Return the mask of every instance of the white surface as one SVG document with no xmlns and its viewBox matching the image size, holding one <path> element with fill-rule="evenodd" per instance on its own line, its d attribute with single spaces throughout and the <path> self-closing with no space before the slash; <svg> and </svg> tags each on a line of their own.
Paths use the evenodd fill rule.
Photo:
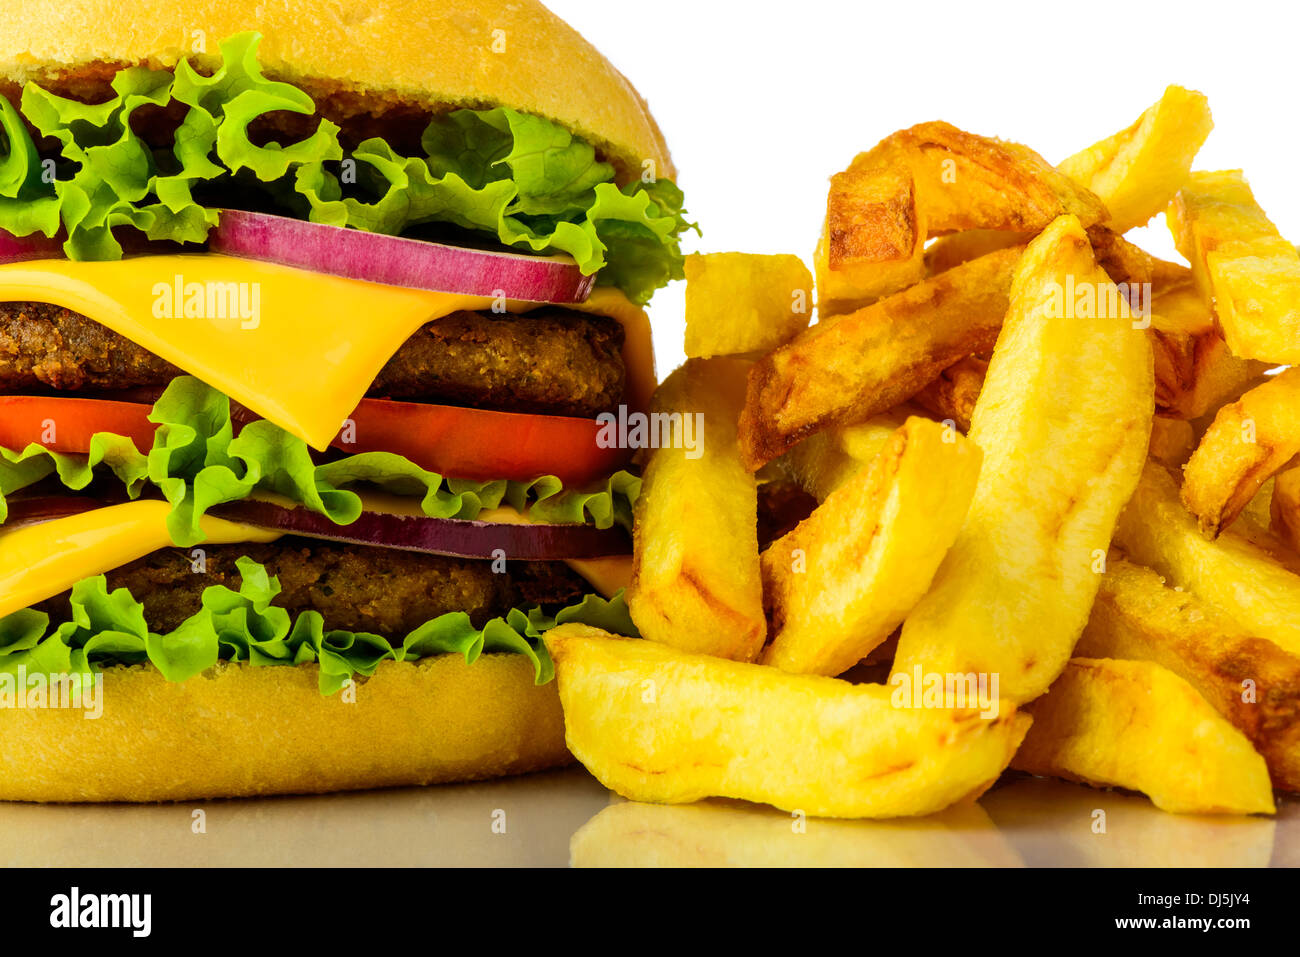
<svg viewBox="0 0 1300 957">
<path fill-rule="evenodd" d="M 604 52 L 646 96 L 669 141 L 692 216 L 703 226 L 704 239 L 688 241 L 688 250 L 799 254 L 809 261 L 824 214 L 827 178 L 892 131 L 938 118 L 974 132 L 1024 142 L 1053 163 L 1128 125 L 1174 82 L 1208 95 L 1216 126 L 1196 164 L 1201 169 L 1243 168 L 1261 204 L 1285 235 L 1300 242 L 1300 192 L 1294 187 L 1300 134 L 1294 119 L 1297 8 L 1276 0 L 1162 3 L 1104 0 L 1083 4 L 933 0 L 917 2 L 659 0 L 653 4 L 591 0 L 547 0 L 549 6 Z M 653 308 L 661 376 L 682 361 L 682 283 L 656 295 Z M 1176 257 L 1162 217 L 1130 237 L 1157 255 Z"/>
</svg>

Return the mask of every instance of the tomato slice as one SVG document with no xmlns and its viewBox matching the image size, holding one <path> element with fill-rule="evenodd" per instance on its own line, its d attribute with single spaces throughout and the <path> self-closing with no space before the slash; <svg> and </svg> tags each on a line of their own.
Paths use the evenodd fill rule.
<svg viewBox="0 0 1300 957">
<path fill-rule="evenodd" d="M 92 436 L 102 431 L 129 437 L 141 453 L 148 453 L 152 447 L 156 426 L 147 420 L 152 406 L 137 403 L 57 397 L 0 396 L 0 446 L 19 452 L 34 442 L 54 452 L 73 454 L 88 454 Z"/>
<path fill-rule="evenodd" d="M 448 476 L 479 481 L 495 479 L 530 480 L 542 475 L 554 475 L 573 486 L 608 476 L 631 460 L 631 450 L 600 447 L 597 440 L 602 426 L 593 420 L 555 416 L 512 413 L 374 399 L 365 399 L 332 444 L 336 448 L 351 452 L 385 451 L 400 454 L 421 467 Z"/>
<path fill-rule="evenodd" d="M 579 485 L 608 476 L 631 460 L 630 450 L 600 448 L 597 440 L 601 427 L 593 420 L 541 415 L 508 413 L 383 400 L 364 399 L 332 445 L 348 453 L 381 451 L 399 454 L 425 469 L 451 477 L 477 481 L 500 479 L 527 481 L 542 475 L 555 475 L 568 485 Z M 0 446 L 19 451 L 34 443 L 61 453 L 86 454 L 93 434 L 107 432 L 130 437 L 143 454 L 152 449 L 155 425 L 147 420 L 152 405 L 108 400 L 55 397 L 0 396 Z"/>
</svg>

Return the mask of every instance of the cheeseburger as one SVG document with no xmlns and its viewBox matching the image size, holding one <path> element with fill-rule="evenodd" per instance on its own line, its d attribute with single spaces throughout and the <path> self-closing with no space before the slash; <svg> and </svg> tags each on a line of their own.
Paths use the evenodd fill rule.
<svg viewBox="0 0 1300 957">
<path fill-rule="evenodd" d="M 688 227 L 665 141 L 636 89 L 575 31 L 533 0 L 135 0 L 29 0 L 0 10 L 0 736 L 0 800 L 151 801 L 337 790 L 479 779 L 554 767 L 570 761 L 543 634 L 571 620 L 634 635 L 624 604 L 632 504 L 641 489 L 627 450 L 610 446 L 604 417 L 643 409 L 656 382 L 645 303 L 683 268 L 678 239 Z"/>
</svg>

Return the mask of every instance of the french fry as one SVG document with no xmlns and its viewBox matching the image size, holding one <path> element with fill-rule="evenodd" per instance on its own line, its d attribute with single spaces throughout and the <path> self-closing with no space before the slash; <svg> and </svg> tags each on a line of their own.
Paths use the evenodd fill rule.
<svg viewBox="0 0 1300 957">
<path fill-rule="evenodd" d="M 833 428 L 815 434 L 799 444 L 777 461 L 784 464 L 797 483 L 820 503 L 834 491 L 870 464 L 910 416 L 909 406 L 904 404 L 856 425 Z"/>
<path fill-rule="evenodd" d="M 789 255 L 753 255 L 741 253 L 692 254 L 686 257 L 685 350 L 687 357 L 731 356 L 770 351 L 788 341 L 809 325 L 814 292 L 812 275 L 798 257 Z"/>
<path fill-rule="evenodd" d="M 1102 199 L 1110 213 L 1109 226 L 1120 234 L 1143 225 L 1167 207 L 1175 194 L 1186 182 L 1193 160 L 1214 126 L 1207 101 L 1202 94 L 1171 85 L 1159 101 L 1146 110 L 1131 126 L 1064 160 L 1057 168 Z"/>
<path fill-rule="evenodd" d="M 899 150 L 914 178 L 917 200 L 930 235 L 977 229 L 1037 234 L 1061 215 L 1075 215 L 1085 227 L 1104 221 L 1107 212 L 1100 199 L 1046 162 L 1039 154 L 1022 145 L 966 132 L 944 122 L 927 122 L 895 133 L 885 141 Z M 860 156 L 854 165 L 867 160 Z"/>
<path fill-rule="evenodd" d="M 740 802 L 704 801 L 689 805 L 659 805 L 620 801 L 603 809 L 574 834 L 569 848 L 572 867 L 744 867 L 959 867 L 1022 866 L 1022 861 L 1002 831 L 995 827 L 978 803 L 963 803 L 920 820 L 906 819 L 896 822 L 827 820 L 803 822 L 803 828 L 792 828 L 791 815 Z"/>
<path fill-rule="evenodd" d="M 1034 238 L 1034 234 L 994 230 L 967 230 L 935 238 L 926 248 L 924 256 L 927 276 L 933 276 L 966 262 L 1011 246 L 1026 245 Z"/>
<path fill-rule="evenodd" d="M 1204 302 L 1212 304 L 1227 343 L 1235 355 L 1270 362 L 1276 365 L 1300 363 L 1300 253 L 1282 237 L 1260 207 L 1240 170 L 1192 173 L 1169 207 L 1166 218 L 1180 253 L 1191 262 L 1195 280 Z"/>
<path fill-rule="evenodd" d="M 1045 695 L 1029 707 L 1035 722 L 1011 764 L 1014 769 L 1105 787 L 1120 786 L 1143 792 L 1162 810 L 1177 813 L 1273 814 L 1276 810 L 1266 764 L 1243 734 L 1221 717 L 1195 688 L 1176 674 L 1150 661 L 1074 658 Z"/>
<path fill-rule="evenodd" d="M 816 817 L 881 818 L 930 814 L 981 793 L 997 779 L 1025 734 L 1028 719 L 1004 706 L 995 717 L 982 717 L 981 710 L 894 706 L 894 691 L 882 685 L 857 685 L 831 678 L 789 674 L 773 668 L 684 653 L 654 642 L 616 637 L 586 626 L 566 625 L 547 633 L 545 640 L 554 660 L 570 750 L 603 785 L 634 801 L 675 804 L 711 797 L 738 798 Z"/>
<path fill-rule="evenodd" d="M 758 361 L 751 370 L 745 407 L 740 420 L 741 453 L 748 468 L 755 469 L 782 454 L 812 434 L 834 426 L 860 423 L 908 399 L 962 357 L 991 350 L 1006 311 L 1012 273 L 1022 251 L 1018 246 L 976 259 L 853 313 L 811 327 L 787 345 Z"/>
<path fill-rule="evenodd" d="M 1287 467 L 1300 453 L 1300 369 L 1291 369 L 1250 390 L 1239 401 L 1221 408 L 1185 468 L 1181 500 L 1198 520 L 1203 533 L 1213 538 L 1233 522 L 1269 478 Z"/>
<path fill-rule="evenodd" d="M 850 312 L 911 285 L 925 276 L 924 252 L 927 230 L 916 196 L 911 172 L 902 162 L 896 150 L 886 144 L 862 156 L 855 165 L 831 178 L 825 226 L 815 254 L 820 313 L 823 317 Z"/>
<path fill-rule="evenodd" d="M 635 508 L 633 578 L 628 597 L 629 612 L 644 636 L 692 651 L 751 661 L 760 653 L 766 634 L 758 557 L 756 480 L 740 463 L 734 427 L 742 398 L 746 362 L 726 359 L 692 359 L 674 373 L 658 388 L 652 403 L 652 414 L 702 417 L 703 430 L 695 436 L 696 449 L 663 447 L 652 452 L 645 470 L 643 489 Z"/>
<path fill-rule="evenodd" d="M 1274 534 L 1296 552 L 1300 552 L 1300 467 L 1282 473 L 1277 476 L 1270 504 L 1271 521 L 1270 528 Z"/>
<path fill-rule="evenodd" d="M 1239 396 L 1249 387 L 1262 381 L 1269 364 L 1232 355 L 1222 334 L 1215 324 L 1213 313 L 1197 291 L 1190 269 L 1158 261 L 1154 269 L 1151 321 L 1155 356 L 1157 409 L 1167 414 L 1190 420 L 1200 418 Z"/>
<path fill-rule="evenodd" d="M 1062 217 L 1031 244 L 1017 270 L 1009 309 L 972 422 L 970 437 L 986 454 L 980 480 L 964 529 L 937 573 L 931 590 L 906 619 L 894 672 L 999 674 L 1002 698 L 1019 704 L 1041 695 L 1064 667 L 1085 624 L 1098 585 L 1093 565 L 1106 554 L 1116 517 L 1130 495 L 1147 454 L 1153 410 L 1152 354 L 1146 333 L 1134 327 L 1129 311 L 1093 258 L 1084 230 L 1076 218 Z M 1068 284 L 1093 288 L 1097 302 L 1114 302 L 1100 318 L 1054 318 Z"/>
<path fill-rule="evenodd" d="M 1160 665 L 1188 682 L 1264 756 L 1275 788 L 1300 792 L 1300 657 L 1285 652 L 1272 642 L 1251 636 L 1228 617 L 1189 593 L 1167 586 L 1156 571 L 1115 558 L 1108 563 L 1090 620 L 1074 652 L 1081 657 L 1148 661 Z"/>
<path fill-rule="evenodd" d="M 770 610 L 772 639 L 760 661 L 793 673 L 836 676 L 850 669 L 890 636 L 928 589 L 936 569 L 961 529 L 979 474 L 982 455 L 974 443 L 930 420 L 911 418 L 895 433 L 874 461 L 830 495 L 809 518 L 763 553 L 761 562 L 765 600 Z"/>
<path fill-rule="evenodd" d="M 1191 455 L 1195 447 L 1195 434 L 1192 424 L 1185 420 L 1158 414 L 1153 420 L 1152 434 L 1149 449 L 1150 457 L 1167 466 L 1181 468 Z"/>
<path fill-rule="evenodd" d="M 1154 569 L 1170 581 L 1224 612 L 1254 636 L 1270 640 L 1291 654 L 1300 654 L 1300 577 L 1270 553 L 1266 546 L 1233 527 L 1211 542 L 1202 535 L 1196 520 L 1180 502 L 1177 482 L 1167 469 L 1157 463 L 1148 463 L 1130 503 L 1122 512 L 1115 539 L 1131 560 Z"/>
<path fill-rule="evenodd" d="M 977 356 L 970 356 L 945 369 L 941 375 L 917 394 L 912 401 L 942 421 L 951 421 L 960 432 L 969 432 L 972 417 L 987 374 L 988 361 Z"/>
</svg>

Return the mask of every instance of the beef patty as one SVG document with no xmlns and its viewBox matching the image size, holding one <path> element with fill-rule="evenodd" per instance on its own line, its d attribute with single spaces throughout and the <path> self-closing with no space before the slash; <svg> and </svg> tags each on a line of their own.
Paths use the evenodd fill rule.
<svg viewBox="0 0 1300 957">
<path fill-rule="evenodd" d="M 326 629 L 368 632 L 399 640 L 426 622 L 449 612 L 466 612 L 477 628 L 513 607 L 540 605 L 550 610 L 578 601 L 592 590 L 587 582 L 561 562 L 508 563 L 506 573 L 494 573 L 490 562 L 469 560 L 287 537 L 274 544 L 208 546 L 204 550 L 202 571 L 196 571 L 196 560 L 187 549 L 164 549 L 106 574 L 109 590 L 126 587 L 143 606 L 150 631 L 168 633 L 198 611 L 203 590 L 218 584 L 238 591 L 240 579 L 236 561 L 245 555 L 266 567 L 268 573 L 279 578 L 281 593 L 272 603 L 294 614 L 313 609 L 322 615 Z M 65 593 L 36 606 L 57 622 L 69 620 L 69 595 Z"/>
<path fill-rule="evenodd" d="M 462 405 L 477 408 L 590 418 L 617 407 L 623 400 L 627 372 L 622 359 L 623 329 L 616 321 L 557 308 L 543 308 L 525 316 L 460 311 L 423 326 L 393 355 L 367 394 L 373 397 Z M 139 389 L 163 389 L 181 370 L 96 322 L 68 309 L 44 303 L 0 303 L 0 391 L 11 393 L 55 390 L 100 395 Z"/>
</svg>

